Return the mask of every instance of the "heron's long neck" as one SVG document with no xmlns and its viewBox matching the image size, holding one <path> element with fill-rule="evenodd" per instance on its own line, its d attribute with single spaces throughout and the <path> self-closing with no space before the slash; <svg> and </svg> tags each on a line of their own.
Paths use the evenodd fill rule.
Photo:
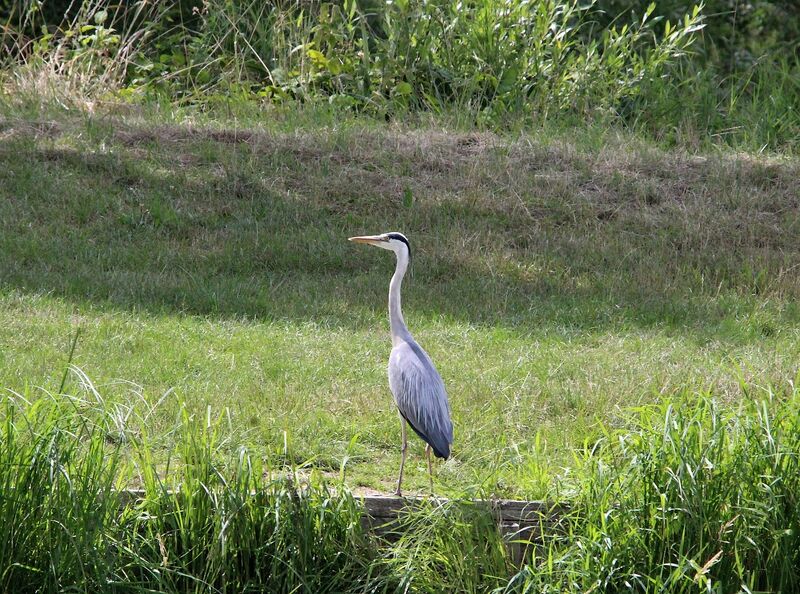
<svg viewBox="0 0 800 594">
<path fill-rule="evenodd" d="M 397 263 L 395 271 L 390 283 L 389 294 L 389 313 L 391 333 L 393 346 L 410 335 L 404 321 L 401 309 L 401 287 L 402 281 L 407 269 L 409 261 L 408 253 L 406 250 L 397 251 Z"/>
</svg>

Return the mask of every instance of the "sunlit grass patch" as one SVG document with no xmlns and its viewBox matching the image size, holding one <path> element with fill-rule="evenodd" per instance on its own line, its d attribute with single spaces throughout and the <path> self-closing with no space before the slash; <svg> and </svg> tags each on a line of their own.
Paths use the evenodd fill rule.
<svg viewBox="0 0 800 594">
<path fill-rule="evenodd" d="M 739 378 L 765 385 L 795 377 L 799 355 L 794 194 L 797 190 L 797 165 L 792 159 L 666 152 L 625 136 L 520 137 L 375 127 L 354 118 L 313 131 L 281 121 L 248 128 L 169 123 L 157 112 L 126 120 L 65 118 L 51 126 L 9 115 L 2 157 L 0 268 L 2 272 L 0 377 L 9 389 L 37 386 L 56 392 L 72 334 L 81 329 L 74 360 L 112 402 L 161 401 L 151 425 L 163 428 L 162 454 L 173 447 L 168 429 L 182 401 L 196 414 L 208 406 L 228 408 L 238 440 L 273 460 L 289 439 L 297 456 L 333 473 L 347 457 L 349 485 L 387 490 L 399 464 L 399 427 L 384 377 L 388 345 L 384 307 L 391 261 L 353 248 L 345 240 L 351 234 L 399 229 L 411 237 L 415 258 L 403 295 L 409 327 L 437 363 L 450 393 L 456 427 L 455 458 L 436 470 L 443 493 L 478 483 L 496 492 L 538 497 L 583 441 L 597 437 L 597 421 L 621 424 L 627 407 L 656 401 L 686 388 L 714 388 L 727 403 L 739 400 Z M 424 488 L 420 443 L 413 440 L 408 484 Z"/>
</svg>

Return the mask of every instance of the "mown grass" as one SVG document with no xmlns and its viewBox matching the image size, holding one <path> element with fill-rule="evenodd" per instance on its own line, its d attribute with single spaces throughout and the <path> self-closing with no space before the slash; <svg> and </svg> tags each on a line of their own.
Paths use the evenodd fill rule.
<svg viewBox="0 0 800 594">
<path fill-rule="evenodd" d="M 248 446 L 269 462 L 291 459 L 337 477 L 344 467 L 348 486 L 387 490 L 397 472 L 399 429 L 384 376 L 388 345 L 385 304 L 391 259 L 346 243 L 351 234 L 398 229 L 408 234 L 415 249 L 413 272 L 403 287 L 408 326 L 437 363 L 449 389 L 456 429 L 455 457 L 437 470 L 438 491 L 455 494 L 468 490 L 541 497 L 583 444 L 602 437 L 597 422 L 625 424 L 623 410 L 692 389 L 709 389 L 724 403 L 741 401 L 740 381 L 777 385 L 796 377 L 798 356 L 798 165 L 794 159 L 721 153 L 697 155 L 663 150 L 622 134 L 590 129 L 580 133 L 503 136 L 487 133 L 448 133 L 429 126 L 380 126 L 373 121 L 313 111 L 239 112 L 216 124 L 198 114 L 132 108 L 124 120 L 107 113 L 78 116 L 5 107 L 0 154 L 0 280 L 0 384 L 18 392 L 34 386 L 56 393 L 74 331 L 81 328 L 74 359 L 125 426 L 130 408 L 147 403 L 154 456 L 163 462 L 177 439 L 171 429 L 184 407 L 193 416 L 228 414 L 229 443 Z M 408 478 L 410 489 L 425 489 L 421 444 L 414 440 Z"/>
</svg>

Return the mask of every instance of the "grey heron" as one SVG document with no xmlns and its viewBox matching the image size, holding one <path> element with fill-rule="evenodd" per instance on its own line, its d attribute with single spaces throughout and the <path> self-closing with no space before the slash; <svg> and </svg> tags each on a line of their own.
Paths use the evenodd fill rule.
<svg viewBox="0 0 800 594">
<path fill-rule="evenodd" d="M 400 416 L 402 442 L 400 471 L 397 484 L 396 495 L 400 496 L 407 449 L 406 423 L 421 438 L 426 442 L 426 452 L 431 488 L 433 492 L 433 478 L 430 454 L 432 449 L 435 456 L 446 459 L 450 456 L 450 446 L 453 441 L 453 428 L 447 394 L 441 377 L 427 353 L 418 345 L 408 330 L 401 311 L 401 284 L 411 258 L 410 246 L 407 238 L 401 233 L 391 232 L 379 235 L 351 237 L 350 241 L 371 245 L 393 251 L 396 256 L 396 268 L 390 282 L 388 304 L 391 335 L 393 345 L 388 364 L 388 376 L 390 388 Z"/>
</svg>

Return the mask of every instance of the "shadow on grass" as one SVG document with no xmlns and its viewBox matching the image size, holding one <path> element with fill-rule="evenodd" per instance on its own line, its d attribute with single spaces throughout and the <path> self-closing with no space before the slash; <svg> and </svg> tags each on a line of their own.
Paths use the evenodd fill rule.
<svg viewBox="0 0 800 594">
<path fill-rule="evenodd" d="M 90 130 L 68 137 L 58 126 L 45 134 L 12 136 L 0 152 L 0 282 L 6 287 L 118 308 L 269 320 L 300 320 L 360 329 L 373 327 L 382 314 L 393 264 L 390 255 L 346 242 L 349 234 L 404 230 L 415 249 L 414 271 L 404 287 L 407 316 L 444 317 L 468 324 L 506 327 L 522 333 L 544 331 L 603 331 L 609 328 L 659 327 L 709 340 L 770 336 L 777 324 L 798 323 L 796 275 L 788 275 L 798 251 L 791 238 L 799 223 L 793 169 L 745 161 L 700 162 L 686 158 L 662 164 L 663 155 L 624 153 L 605 161 L 551 146 L 525 150 L 480 136 L 358 136 L 334 139 L 168 129 L 169 133 L 137 128 Z M 731 335 L 731 321 L 746 320 L 767 309 L 751 326 Z"/>
</svg>

